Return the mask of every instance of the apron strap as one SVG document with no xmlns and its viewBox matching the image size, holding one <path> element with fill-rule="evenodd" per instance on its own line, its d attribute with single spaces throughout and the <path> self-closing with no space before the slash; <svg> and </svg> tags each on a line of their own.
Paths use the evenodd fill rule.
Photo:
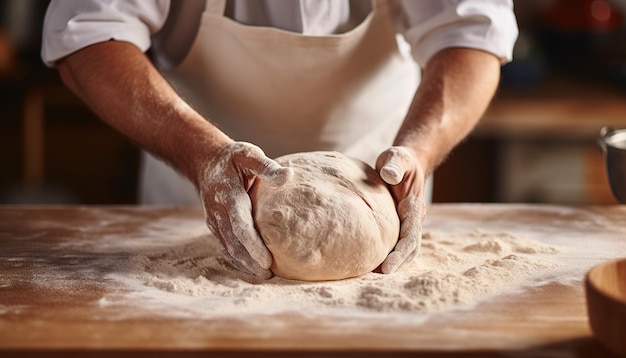
<svg viewBox="0 0 626 358">
<path fill-rule="evenodd" d="M 223 15 L 225 10 L 226 4 L 226 0 L 207 0 L 206 3 L 205 12 L 207 12 L 214 15 Z"/>
</svg>

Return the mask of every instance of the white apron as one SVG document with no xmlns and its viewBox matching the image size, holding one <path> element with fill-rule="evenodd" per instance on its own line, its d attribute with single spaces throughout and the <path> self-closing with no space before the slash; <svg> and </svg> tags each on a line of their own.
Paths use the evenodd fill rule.
<svg viewBox="0 0 626 358">
<path fill-rule="evenodd" d="M 318 150 L 335 150 L 360 159 L 373 166 L 378 155 L 390 146 L 408 110 L 419 81 L 419 70 L 408 52 L 400 52 L 389 6 L 385 0 L 372 0 L 372 11 L 357 27 L 346 33 L 326 36 L 310 36 L 268 27 L 245 26 L 224 16 L 225 0 L 208 0 L 197 36 L 186 58 L 176 69 L 164 74 L 181 96 L 234 140 L 250 142 L 262 148 L 268 156 L 273 158 L 289 153 Z M 200 203 L 193 185 L 162 162 L 147 154 L 144 158 L 140 190 L 140 201 L 145 204 L 175 204 L 184 205 Z"/>
</svg>

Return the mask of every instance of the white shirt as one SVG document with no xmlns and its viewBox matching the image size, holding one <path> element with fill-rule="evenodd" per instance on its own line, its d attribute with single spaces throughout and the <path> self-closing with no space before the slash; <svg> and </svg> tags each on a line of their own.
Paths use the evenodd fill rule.
<svg viewBox="0 0 626 358">
<path fill-rule="evenodd" d="M 51 0 L 45 17 L 43 31 L 42 60 L 49 66 L 54 66 L 55 61 L 92 44 L 113 39 L 132 43 L 145 52 L 152 47 L 152 54 L 159 64 L 172 67 L 183 59 L 195 36 L 205 1 L 197 0 Z M 474 48 L 492 53 L 504 64 L 512 59 L 513 48 L 518 32 L 512 0 L 389 0 L 397 30 L 409 44 L 415 61 L 423 67 L 434 54 L 445 48 L 454 47 Z M 314 36 L 337 34 L 351 30 L 369 13 L 372 4 L 366 0 L 228 0 L 225 15 L 243 24 L 254 26 L 268 26 Z"/>
</svg>

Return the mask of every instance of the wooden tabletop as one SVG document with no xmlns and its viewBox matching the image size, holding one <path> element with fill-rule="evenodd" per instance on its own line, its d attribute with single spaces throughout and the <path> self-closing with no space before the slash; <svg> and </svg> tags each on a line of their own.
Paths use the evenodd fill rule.
<svg viewBox="0 0 626 358">
<path fill-rule="evenodd" d="M 626 205 L 578 207 L 510 204 L 434 204 L 429 209 L 424 231 L 459 232 L 476 228 L 516 234 L 563 248 L 560 258 L 568 265 L 568 281 L 555 276 L 538 284 L 480 301 L 472 306 L 425 314 L 377 314 L 357 316 L 284 311 L 271 313 L 260 312 L 215 318 L 173 315 L 162 312 L 138 311 L 131 315 L 118 315 L 120 308 L 104 304 L 103 299 L 116 290 L 132 296 L 138 288 L 116 286 L 108 277 L 117 267 L 103 264 L 103 255 L 111 262 L 123 262 L 141 249 L 135 240 L 149 232 L 150 245 L 166 247 L 204 230 L 201 210 L 189 208 L 154 207 L 68 207 L 10 206 L 0 207 L 0 355 L 60 355 L 87 353 L 91 355 L 168 356 L 194 355 L 229 356 L 302 356 L 376 356 L 425 354 L 439 356 L 596 356 L 609 353 L 593 337 L 588 325 L 583 284 L 584 274 L 595 264 L 618 257 L 626 257 Z"/>
</svg>

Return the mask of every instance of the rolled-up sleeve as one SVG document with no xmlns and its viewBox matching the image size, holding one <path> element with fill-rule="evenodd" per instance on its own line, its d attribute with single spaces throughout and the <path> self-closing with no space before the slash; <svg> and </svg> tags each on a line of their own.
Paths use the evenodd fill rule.
<svg viewBox="0 0 626 358">
<path fill-rule="evenodd" d="M 518 35 L 518 27 L 511 0 L 400 0 L 397 5 L 399 9 L 399 27 L 406 40 L 411 46 L 414 59 L 423 67 L 433 55 L 445 48 L 458 47 L 478 49 L 491 53 L 498 57 L 503 64 L 512 60 L 513 48 Z"/>
<path fill-rule="evenodd" d="M 170 4 L 170 0 L 52 0 L 49 5 L 44 19 L 41 56 L 46 66 L 54 66 L 55 61 L 92 44 L 112 40 L 126 41 L 135 45 L 143 51 L 147 51 L 151 44 L 150 36 L 158 31 L 164 24 L 168 13 Z"/>
</svg>

